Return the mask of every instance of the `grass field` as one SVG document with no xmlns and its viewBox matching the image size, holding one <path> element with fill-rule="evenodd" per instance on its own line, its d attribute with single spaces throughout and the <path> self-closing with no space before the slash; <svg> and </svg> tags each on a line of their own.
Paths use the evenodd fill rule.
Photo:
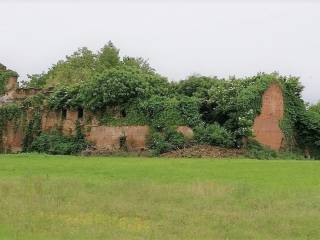
<svg viewBox="0 0 320 240">
<path fill-rule="evenodd" d="M 133 158 L 109 157 L 82 157 L 34 155 L 0 155 L 0 240 L 21 239 L 25 240 L 96 239 L 320 239 L 320 161 L 270 161 L 237 159 L 231 160 L 193 159 Z"/>
</svg>

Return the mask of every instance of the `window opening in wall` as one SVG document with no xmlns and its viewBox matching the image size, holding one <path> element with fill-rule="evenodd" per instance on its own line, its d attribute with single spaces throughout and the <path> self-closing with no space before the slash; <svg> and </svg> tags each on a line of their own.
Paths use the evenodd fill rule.
<svg viewBox="0 0 320 240">
<path fill-rule="evenodd" d="M 82 119 L 84 114 L 83 108 L 78 108 L 78 119 Z"/>
<path fill-rule="evenodd" d="M 123 108 L 120 112 L 120 116 L 121 118 L 125 118 L 127 114 L 126 115 L 126 110 L 124 109 Z"/>
<path fill-rule="evenodd" d="M 62 109 L 61 116 L 62 116 L 62 120 L 65 120 L 67 116 L 67 109 Z"/>
<path fill-rule="evenodd" d="M 128 149 L 127 144 L 127 138 L 125 134 L 122 134 L 119 139 L 120 150 L 125 151 L 129 150 Z"/>
</svg>

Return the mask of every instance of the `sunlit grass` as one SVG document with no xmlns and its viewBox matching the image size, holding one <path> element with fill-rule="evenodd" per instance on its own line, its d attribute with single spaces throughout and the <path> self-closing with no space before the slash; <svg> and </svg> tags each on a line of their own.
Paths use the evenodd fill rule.
<svg viewBox="0 0 320 240">
<path fill-rule="evenodd" d="M 320 221 L 320 161 L 278 161 L 236 160 L 135 158 L 71 157 L 36 155 L 0 155 L 0 239 L 138 239 L 320 239 L 320 229 L 317 225 Z"/>
</svg>

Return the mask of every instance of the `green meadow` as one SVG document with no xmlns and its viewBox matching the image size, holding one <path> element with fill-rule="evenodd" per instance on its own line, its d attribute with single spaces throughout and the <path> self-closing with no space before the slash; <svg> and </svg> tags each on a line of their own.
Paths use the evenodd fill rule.
<svg viewBox="0 0 320 240">
<path fill-rule="evenodd" d="M 7 240 L 15 239 L 32 240 L 89 239 L 247 239 L 320 239 L 320 161 L 225 159 L 176 159 L 156 158 L 55 156 L 30 154 L 0 155 L 0 239 Z"/>
</svg>

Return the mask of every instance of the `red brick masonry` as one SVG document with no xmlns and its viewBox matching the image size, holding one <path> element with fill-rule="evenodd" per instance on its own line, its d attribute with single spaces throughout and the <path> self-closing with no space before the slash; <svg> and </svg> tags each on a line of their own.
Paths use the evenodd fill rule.
<svg viewBox="0 0 320 240">
<path fill-rule="evenodd" d="M 140 151 L 146 149 L 146 140 L 149 133 L 149 126 L 106 126 L 100 125 L 98 120 L 90 113 L 84 113 L 84 117 L 80 121 L 84 127 L 87 139 L 95 144 L 96 150 L 103 150 L 114 151 L 120 149 L 120 138 L 125 135 L 126 141 L 126 146 L 129 151 Z M 263 95 L 263 98 L 261 114 L 255 119 L 253 129 L 254 134 L 257 141 L 278 151 L 283 144 L 284 136 L 279 126 L 284 114 L 284 106 L 282 90 L 280 86 L 276 84 L 272 84 Z M 47 132 L 56 127 L 62 129 L 63 133 L 67 135 L 74 134 L 75 124 L 78 118 L 78 112 L 74 111 L 68 110 L 64 120 L 60 112 L 50 112 L 44 111 L 42 114 L 42 130 Z M 9 122 L 6 129 L 3 139 L 3 150 L 6 152 L 18 152 L 22 150 L 22 145 L 23 137 L 22 126 L 17 126 L 16 124 Z M 191 128 L 184 126 L 180 126 L 176 129 L 189 139 L 193 137 L 193 132 Z M 26 94 L 25 92 L 21 93 L 21 90 L 17 89 L 16 92 L 13 88 L 12 92 L 21 96 Z M 11 81 L 10 83 L 14 89 L 14 85 Z M 33 93 L 27 93 L 28 95 Z"/>
<path fill-rule="evenodd" d="M 271 149 L 278 150 L 282 147 L 284 139 L 284 135 L 282 131 L 279 126 L 280 123 L 283 118 L 284 112 L 284 104 L 283 93 L 281 87 L 277 84 L 272 84 L 266 91 L 263 95 L 261 114 L 255 119 L 253 127 L 253 131 L 256 139 L 260 143 L 270 147 Z"/>
</svg>

